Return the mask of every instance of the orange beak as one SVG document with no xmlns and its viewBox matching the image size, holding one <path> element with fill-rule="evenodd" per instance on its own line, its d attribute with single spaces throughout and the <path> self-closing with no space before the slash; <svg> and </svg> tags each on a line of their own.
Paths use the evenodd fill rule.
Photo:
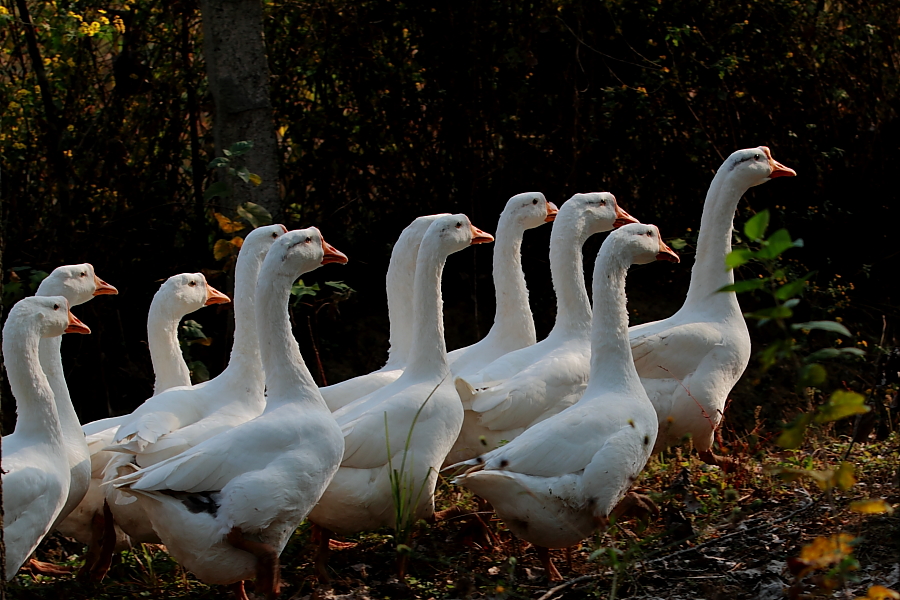
<svg viewBox="0 0 900 600">
<path fill-rule="evenodd" d="M 556 205 L 551 202 L 547 201 L 547 215 L 544 221 L 547 222 L 553 222 L 558 214 L 559 210 Z"/>
<path fill-rule="evenodd" d="M 68 314 L 68 325 L 66 329 L 65 328 L 65 333 L 69 333 L 90 334 L 91 330 L 82 322 L 69 311 Z"/>
<path fill-rule="evenodd" d="M 96 275 L 94 276 L 95 290 L 92 296 L 107 295 L 117 295 L 118 293 L 117 289 L 113 286 L 107 283 L 100 279 Z"/>
<path fill-rule="evenodd" d="M 633 217 L 623 209 L 617 205 L 616 208 L 616 219 L 613 225 L 615 229 L 628 224 L 639 223 L 639 221 Z"/>
<path fill-rule="evenodd" d="M 211 286 L 207 284 L 207 299 L 204 306 L 208 306 L 216 304 L 221 304 L 231 302 L 231 299 L 225 294 L 217 290 Z"/>
<path fill-rule="evenodd" d="M 280 225 L 283 230 L 283 233 L 287 233 L 288 231 L 286 227 L 282 224 Z"/>
<path fill-rule="evenodd" d="M 783 165 L 772 158 L 769 148 L 765 146 L 761 146 L 768 159 L 769 164 L 772 169 L 769 179 L 780 177 L 791 177 L 796 176 L 796 172 L 792 169 Z"/>
<path fill-rule="evenodd" d="M 333 263 L 346 264 L 348 260 L 347 256 L 326 242 L 322 239 L 322 244 L 324 255 L 321 264 L 323 265 Z"/>
<path fill-rule="evenodd" d="M 494 237 L 490 234 L 485 232 L 470 224 L 472 235 L 471 245 L 481 244 L 486 243 L 490 243 L 494 241 Z"/>
<path fill-rule="evenodd" d="M 659 252 L 656 257 L 657 260 L 665 260 L 670 262 L 679 263 L 681 258 L 666 244 L 665 244 L 660 237 L 659 242 Z"/>
</svg>

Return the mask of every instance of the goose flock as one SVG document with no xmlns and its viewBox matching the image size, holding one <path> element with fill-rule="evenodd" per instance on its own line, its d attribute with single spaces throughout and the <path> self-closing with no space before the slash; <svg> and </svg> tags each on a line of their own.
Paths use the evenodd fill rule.
<svg viewBox="0 0 900 600">
<path fill-rule="evenodd" d="M 247 599 L 243 581 L 255 578 L 255 592 L 272 599 L 279 593 L 279 555 L 304 518 L 315 524 L 322 542 L 317 570 L 324 576 L 329 537 L 398 525 L 397 497 L 404 498 L 402 519 L 435 519 L 434 493 L 440 470 L 456 473 L 453 481 L 486 501 L 515 535 L 535 545 L 550 579 L 560 579 L 546 549 L 569 547 L 609 525 L 652 453 L 690 437 L 704 460 L 716 462 L 711 446 L 729 394 L 751 356 L 749 334 L 734 293 L 717 292 L 734 280 L 725 266 L 738 200 L 751 187 L 796 172 L 774 160 L 765 146 L 734 151 L 717 171 L 705 200 L 689 290 L 683 307 L 669 318 L 629 328 L 624 281 L 631 264 L 680 260 L 653 225 L 643 224 L 623 210 L 610 192 L 576 194 L 558 208 L 535 191 L 511 197 L 501 215 L 495 239 L 458 213 L 418 217 L 403 232 L 394 246 L 386 279 L 391 330 L 389 359 L 380 370 L 320 389 L 314 384 L 292 332 L 288 310 L 291 284 L 302 275 L 329 263 L 347 263 L 347 257 L 326 242 L 316 227 L 288 231 L 282 224 L 256 228 L 243 242 L 235 268 L 235 340 L 228 367 L 215 379 L 193 386 L 176 338 L 179 319 L 203 306 L 232 301 L 195 272 L 172 276 L 155 294 L 148 317 L 148 339 L 155 376 L 154 394 L 132 413 L 81 425 L 69 397 L 61 362 L 61 335 L 91 332 L 70 310 L 96 296 L 118 293 L 86 264 L 58 267 L 42 282 L 35 296 L 21 300 L 10 311 L 3 331 L 2 350 L 19 417 L 14 433 L 3 438 L 3 502 L 7 576 L 12 578 L 24 563 L 44 573 L 55 567 L 31 558 L 39 542 L 54 529 L 87 545 L 83 574 L 100 581 L 114 553 L 138 542 L 162 543 L 173 558 L 204 582 L 231 586 L 236 598 Z M 447 256 L 472 245 L 494 242 L 493 269 L 497 306 L 493 328 L 479 343 L 447 353 L 444 337 L 441 280 Z M 523 232 L 551 221 L 550 262 L 557 305 L 555 326 L 545 340 L 537 340 L 521 263 Z M 611 230 L 594 261 L 592 306 L 584 284 L 582 246 L 591 235 Z"/>
</svg>

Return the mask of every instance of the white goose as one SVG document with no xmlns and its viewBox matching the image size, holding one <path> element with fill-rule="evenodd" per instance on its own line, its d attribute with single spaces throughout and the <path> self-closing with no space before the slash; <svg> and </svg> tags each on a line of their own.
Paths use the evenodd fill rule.
<svg viewBox="0 0 900 600">
<path fill-rule="evenodd" d="M 264 391 L 264 372 L 260 357 L 255 322 L 253 318 L 255 290 L 259 270 L 269 248 L 286 230 L 282 224 L 257 228 L 246 237 L 240 250 L 235 271 L 235 330 L 233 348 L 229 363 L 225 370 L 212 380 L 194 386 L 169 389 L 145 401 L 117 430 L 111 450 L 135 455 L 137 465 L 147 466 L 175 455 L 205 439 L 261 414 L 265 404 Z"/>
<path fill-rule="evenodd" d="M 67 501 L 72 477 L 67 445 L 56 406 L 57 400 L 40 363 L 39 344 L 42 338 L 59 336 L 65 333 L 90 333 L 89 329 L 68 311 L 66 298 L 62 296 L 24 298 L 11 309 L 3 329 L 2 349 L 10 386 L 17 403 L 17 421 L 15 431 L 2 439 L 3 457 L 3 481 L 4 537 L 6 545 L 6 578 L 11 579 L 51 528 Z"/>
<path fill-rule="evenodd" d="M 725 269 L 725 257 L 730 250 L 734 215 L 738 201 L 750 187 L 761 184 L 772 178 L 797 175 L 794 171 L 774 161 L 767 146 L 737 150 L 727 158 L 714 177 L 705 201 L 688 295 L 683 307 L 670 318 L 630 328 L 629 334 L 637 371 L 659 416 L 659 437 L 656 442 L 656 450 L 678 443 L 687 433 L 692 436 L 694 446 L 708 463 L 720 462 L 711 452 L 715 429 L 721 421 L 728 394 L 747 366 L 751 351 L 749 333 L 735 293 L 716 293 L 719 288 L 734 283 L 733 271 Z"/>
<path fill-rule="evenodd" d="M 488 501 L 513 533 L 537 546 L 550 579 L 561 579 L 545 549 L 571 546 L 607 524 L 609 516 L 648 460 L 657 431 L 657 417 L 635 370 L 628 341 L 625 278 L 630 264 L 642 264 L 661 259 L 677 262 L 679 257 L 661 241 L 657 228 L 653 225 L 629 224 L 613 232 L 603 243 L 595 264 L 593 282 L 594 308 L 591 331 L 590 382 L 582 397 L 572 406 L 527 430 L 508 444 L 485 455 L 462 463 L 473 467 L 454 480 Z"/>
<path fill-rule="evenodd" d="M 57 527 L 62 534 L 88 545 L 84 569 L 98 580 L 104 577 L 112 550 L 124 550 L 130 545 L 123 531 L 117 526 L 111 531 L 105 527 L 104 507 L 105 491 L 101 486 L 106 468 L 112 460 L 131 460 L 123 455 L 102 450 L 111 443 L 116 429 L 129 415 L 97 420 L 78 428 L 79 437 L 86 442 L 90 458 L 90 486 L 82 501 Z M 202 273 L 185 273 L 170 277 L 153 296 L 148 316 L 148 344 L 155 377 L 154 393 L 158 393 L 172 387 L 190 385 L 190 374 L 181 352 L 177 337 L 178 325 L 183 317 L 205 306 L 230 302 L 228 297 L 208 284 Z M 115 543 L 108 539 L 105 556 L 100 555 L 104 535 L 116 534 Z M 148 541 L 156 541 L 155 534 Z"/>
<path fill-rule="evenodd" d="M 500 216 L 497 228 L 493 257 L 493 276 L 496 298 L 495 323 L 483 339 L 471 345 L 448 353 L 448 360 L 453 377 L 476 372 L 493 361 L 509 352 L 535 344 L 536 332 L 529 302 L 528 292 L 521 262 L 521 247 L 525 231 L 554 220 L 559 209 L 539 192 L 530 192 L 516 195 L 510 198 Z"/>
<path fill-rule="evenodd" d="M 433 221 L 422 240 L 417 259 L 413 305 L 413 338 L 409 361 L 403 373 L 396 381 L 336 411 L 334 415 L 342 429 L 346 448 L 341 467 L 320 501 L 310 514 L 309 520 L 329 531 L 345 534 L 392 525 L 396 522 L 390 477 L 392 468 L 400 472 L 403 484 L 418 501 L 410 510 L 415 519 L 429 517 L 434 511 L 434 492 L 438 469 L 457 436 L 462 422 L 462 408 L 453 387 L 449 385 L 442 312 L 441 278 L 445 262 L 449 255 L 471 245 L 494 241 L 491 236 L 474 227 L 464 214 L 441 216 Z M 328 532 L 324 533 L 322 546 L 327 547 Z"/>
<path fill-rule="evenodd" d="M 402 373 L 407 362 L 413 337 L 412 323 L 410 317 L 413 311 L 413 290 L 417 256 L 422 239 L 430 224 L 442 214 L 437 214 L 418 217 L 404 229 L 393 248 L 386 278 L 386 286 L 390 328 L 390 344 L 388 361 L 381 369 L 332 385 L 320 388 L 323 397 L 330 409 L 334 411 L 395 381 Z"/>
<path fill-rule="evenodd" d="M 346 257 L 324 242 L 316 227 L 288 232 L 273 246 L 265 260 L 257 288 L 256 317 L 266 372 L 267 404 L 262 415 L 195 446 L 180 455 L 115 480 L 113 485 L 136 495 L 170 554 L 205 582 L 216 584 L 236 584 L 235 593 L 245 600 L 242 580 L 257 576 L 257 591 L 272 599 L 278 592 L 278 557 L 292 533 L 319 498 L 339 466 L 343 450 L 343 437 L 302 359 L 297 342 L 292 336 L 287 307 L 292 282 L 300 275 L 323 264 L 347 261 Z"/>
<path fill-rule="evenodd" d="M 551 273 L 557 297 L 557 315 L 555 324 L 548 337 L 534 345 L 506 354 L 475 373 L 456 378 L 455 383 L 467 415 L 459 438 L 447 459 L 448 464 L 465 460 L 497 447 L 502 440 L 511 440 L 528 427 L 562 410 L 577 401 L 585 389 L 589 373 L 589 363 L 591 307 L 585 287 L 582 263 L 582 246 L 590 236 L 636 220 L 618 206 L 614 195 L 605 192 L 575 195 L 562 205 L 553 224 L 550 246 Z"/>
</svg>

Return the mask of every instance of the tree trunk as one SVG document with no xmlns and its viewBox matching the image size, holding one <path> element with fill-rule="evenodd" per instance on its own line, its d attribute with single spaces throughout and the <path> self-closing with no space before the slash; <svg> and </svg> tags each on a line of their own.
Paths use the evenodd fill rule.
<svg viewBox="0 0 900 600">
<path fill-rule="evenodd" d="M 278 181 L 279 167 L 276 138 L 269 92 L 269 73 L 262 28 L 262 5 L 260 0 L 201 0 L 204 39 L 203 46 L 209 85 L 215 103 L 214 134 L 217 157 L 236 142 L 248 140 L 253 142 L 253 149 L 235 160 L 233 166 L 245 165 L 250 172 L 259 175 L 263 181 L 257 187 L 235 178 L 230 183 L 234 194 L 222 202 L 225 207 L 233 208 L 248 201 L 261 205 L 275 217 L 281 212 Z"/>
</svg>

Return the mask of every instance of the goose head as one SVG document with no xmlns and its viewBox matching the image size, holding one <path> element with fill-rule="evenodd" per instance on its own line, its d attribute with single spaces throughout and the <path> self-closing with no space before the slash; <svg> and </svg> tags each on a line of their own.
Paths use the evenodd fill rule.
<svg viewBox="0 0 900 600">
<path fill-rule="evenodd" d="M 9 322 L 23 321 L 36 328 L 42 338 L 56 337 L 66 333 L 77 333 L 86 334 L 90 333 L 90 329 L 69 311 L 68 301 L 64 296 L 37 296 L 25 298 L 16 304 L 10 312 Z"/>
<path fill-rule="evenodd" d="M 167 300 L 176 314 L 186 315 L 208 305 L 227 303 L 231 301 L 228 296 L 209 285 L 202 273 L 184 273 L 170 277 L 161 287 L 159 291 Z"/>
<path fill-rule="evenodd" d="M 547 201 L 541 192 L 528 192 L 512 196 L 507 203 L 501 216 L 509 215 L 525 230 L 537 227 L 546 222 L 553 222 L 558 212 L 558 208 L 551 202 Z"/>
<path fill-rule="evenodd" d="M 287 232 L 286 226 L 279 224 L 274 224 L 255 229 L 246 236 L 241 246 L 241 254 L 247 253 L 248 255 L 256 258 L 262 260 L 275 242 Z"/>
<path fill-rule="evenodd" d="M 603 232 L 631 223 L 639 222 L 618 205 L 614 195 L 607 192 L 597 192 L 595 193 L 582 193 L 576 194 L 566 201 L 560 210 L 579 215 L 586 222 L 587 232 L 591 234 Z"/>
<path fill-rule="evenodd" d="M 736 151 L 727 158 L 722 168 L 726 168 L 731 177 L 737 178 L 749 188 L 766 182 L 773 178 L 796 176 L 796 172 L 792 169 L 783 165 L 779 162 L 774 160 L 768 147 L 764 146 L 754 147 Z"/>
<path fill-rule="evenodd" d="M 651 224 L 643 224 L 637 223 L 623 226 L 610 234 L 610 239 L 623 255 L 630 257 L 632 264 L 646 264 L 658 260 L 664 260 L 676 263 L 680 262 L 680 258 L 668 245 L 664 243 L 656 226 Z"/>
<path fill-rule="evenodd" d="M 282 270 L 293 275 L 310 271 L 326 264 L 335 263 L 344 264 L 348 262 L 346 255 L 336 249 L 325 241 L 320 231 L 315 226 L 310 228 L 294 230 L 285 233 L 274 243 L 269 251 L 269 256 L 275 256 Z"/>
<path fill-rule="evenodd" d="M 434 220 L 427 230 L 423 244 L 425 240 L 434 240 L 432 244 L 436 243 L 443 253 L 448 255 L 472 245 L 494 242 L 493 236 L 473 226 L 466 215 L 461 213 L 441 216 Z"/>
<path fill-rule="evenodd" d="M 118 293 L 116 288 L 97 277 L 91 264 L 84 263 L 73 265 L 66 265 L 58 267 L 46 278 L 40 284 L 37 293 L 42 296 L 64 296 L 68 301 L 70 306 L 75 306 L 85 303 L 95 296 L 102 295 L 114 295 Z"/>
</svg>

